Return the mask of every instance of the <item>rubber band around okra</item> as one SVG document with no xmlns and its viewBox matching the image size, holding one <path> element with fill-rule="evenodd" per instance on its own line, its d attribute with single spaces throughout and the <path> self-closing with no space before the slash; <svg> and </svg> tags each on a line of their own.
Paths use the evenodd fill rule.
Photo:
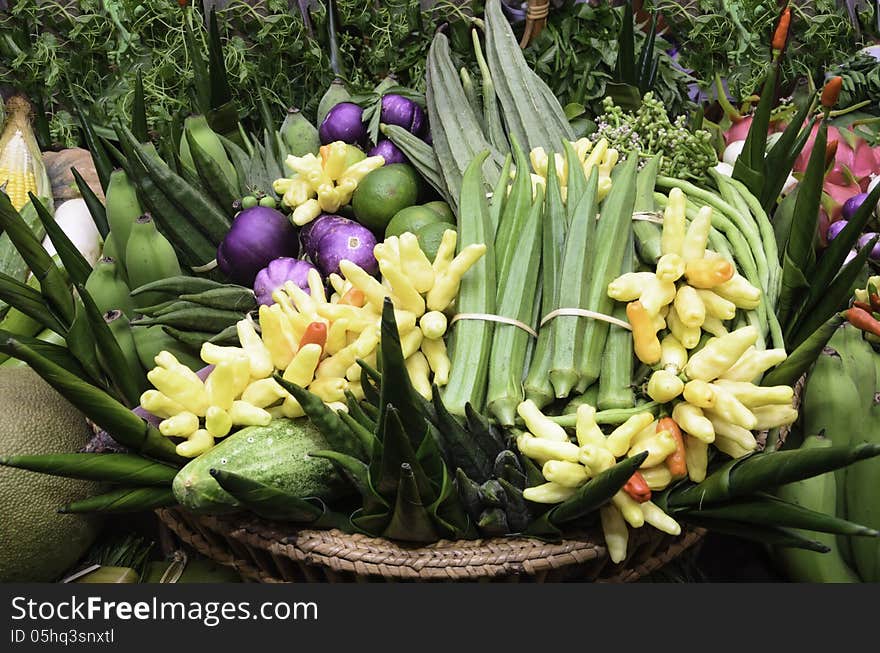
<svg viewBox="0 0 880 653">
<path fill-rule="evenodd" d="M 604 321 L 608 323 L 631 331 L 632 327 L 629 323 L 614 317 L 585 309 L 575 308 L 561 308 L 550 312 L 541 321 L 539 326 L 543 327 L 547 323 L 553 319 L 560 316 L 565 316 L 584 317 Z"/>
<path fill-rule="evenodd" d="M 494 322 L 514 326 L 526 332 L 534 338 L 538 338 L 538 333 L 526 324 L 514 319 L 491 314 L 477 313 L 459 313 L 452 317 L 449 322 L 449 326 L 460 320 L 478 320 Z"/>
<path fill-rule="evenodd" d="M 649 222 L 654 224 L 663 225 L 664 220 L 661 212 L 653 211 L 637 211 L 632 214 L 632 221 L 642 221 Z M 597 221 L 601 219 L 601 213 L 597 213 L 596 218 Z"/>
<path fill-rule="evenodd" d="M 212 271 L 218 267 L 218 263 L 216 258 L 201 266 L 190 267 L 192 271 L 198 273 Z"/>
</svg>

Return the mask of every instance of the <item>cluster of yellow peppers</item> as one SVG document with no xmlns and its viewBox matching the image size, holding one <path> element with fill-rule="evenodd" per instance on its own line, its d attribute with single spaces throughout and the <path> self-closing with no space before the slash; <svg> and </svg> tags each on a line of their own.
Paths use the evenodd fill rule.
<svg viewBox="0 0 880 653">
<path fill-rule="evenodd" d="M 201 360 L 214 367 L 204 382 L 167 352 L 160 353 L 147 377 L 154 387 L 141 396 L 141 407 L 164 419 L 158 428 L 165 436 L 187 438 L 176 447 L 180 456 L 195 457 L 213 447 L 215 438 L 223 437 L 239 426 L 266 425 L 275 417 L 297 418 L 305 415 L 298 401 L 272 378 L 277 370 L 283 379 L 309 390 L 333 408 L 345 410 L 346 391 L 362 400 L 359 359 L 375 366 L 380 336 L 382 306 L 387 296 L 393 301 L 406 366 L 416 391 L 430 400 L 433 384 L 446 385 L 451 367 L 443 338 L 447 325 L 446 311 L 457 296 L 462 276 L 487 251 L 484 244 L 467 246 L 456 256 L 457 233 L 447 229 L 433 263 L 423 253 L 414 234 L 406 233 L 377 244 L 374 250 L 383 278 L 381 282 L 347 259 L 340 266 L 343 276 L 332 274 L 329 280 L 334 292 L 327 298 L 320 274 L 314 269 L 308 275 L 308 293 L 290 281 L 273 293 L 274 304 L 259 308 L 259 334 L 253 321 L 247 318 L 237 324 L 240 347 L 222 347 L 206 342 L 201 349 Z"/>
<path fill-rule="evenodd" d="M 365 157 L 361 151 L 341 141 L 337 141 L 320 147 L 319 156 L 309 153 L 301 157 L 289 155 L 284 163 L 293 173 L 292 177 L 279 179 L 273 182 L 274 191 L 282 197 L 282 203 L 293 209 L 292 220 L 298 227 L 309 223 L 323 212 L 334 213 L 341 207 L 350 203 L 352 195 L 360 182 L 368 173 L 384 165 L 384 158 L 380 156 Z"/>
<path fill-rule="evenodd" d="M 601 202 L 611 189 L 611 173 L 619 158 L 619 153 L 615 148 L 610 148 L 607 140 L 603 138 L 594 143 L 585 137 L 571 143 L 586 176 L 588 179 L 593 169 L 598 166 L 598 198 Z M 546 188 L 548 164 L 548 155 L 543 147 L 537 147 L 530 152 L 530 159 L 533 171 L 531 176 L 532 180 L 533 192 L 540 186 Z M 556 153 L 554 162 L 563 200 L 567 199 L 568 159 L 561 153 Z"/>
<path fill-rule="evenodd" d="M 573 495 L 580 486 L 617 463 L 619 459 L 647 451 L 648 455 L 638 472 L 648 494 L 640 496 L 638 488 L 629 486 L 617 492 L 610 504 L 600 508 L 600 516 L 610 557 L 615 563 L 625 558 L 628 538 L 627 524 L 637 529 L 647 523 L 664 532 L 675 535 L 681 533 L 680 525 L 650 501 L 650 490 L 663 490 L 673 479 L 673 474 L 664 463 L 678 448 L 672 433 L 664 428 L 662 420 L 658 422 L 650 412 L 636 413 L 606 436 L 597 424 L 595 407 L 585 404 L 578 406 L 576 418 L 576 443 L 571 441 L 565 429 L 544 415 L 532 401 L 526 400 L 517 407 L 528 431 L 519 435 L 516 442 L 519 451 L 540 464 L 546 483 L 525 489 L 523 495 L 528 500 L 540 503 L 560 503 Z"/>
</svg>

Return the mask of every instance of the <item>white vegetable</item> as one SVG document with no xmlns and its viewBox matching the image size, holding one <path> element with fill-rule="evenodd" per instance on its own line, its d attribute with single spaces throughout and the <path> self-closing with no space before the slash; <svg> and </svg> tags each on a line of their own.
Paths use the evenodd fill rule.
<svg viewBox="0 0 880 653">
<path fill-rule="evenodd" d="M 90 265 L 94 265 L 101 256 L 102 240 L 85 202 L 81 197 L 63 202 L 55 211 L 55 221 Z M 55 255 L 57 250 L 47 235 L 42 244 L 51 257 Z"/>
<path fill-rule="evenodd" d="M 721 174 L 728 177 L 732 177 L 734 168 L 731 164 L 721 161 L 713 168 Z"/>
<path fill-rule="evenodd" d="M 785 182 L 781 192 L 782 195 L 786 195 L 793 191 L 797 186 L 799 182 L 793 175 L 789 174 Z"/>
<path fill-rule="evenodd" d="M 722 161 L 732 166 L 733 166 L 742 152 L 746 140 L 732 141 L 725 149 L 722 156 Z"/>
<path fill-rule="evenodd" d="M 880 183 L 880 175 L 874 176 L 869 185 L 867 189 L 867 193 L 870 194 L 875 187 Z M 880 217 L 880 202 L 879 200 L 875 210 L 875 215 Z"/>
</svg>

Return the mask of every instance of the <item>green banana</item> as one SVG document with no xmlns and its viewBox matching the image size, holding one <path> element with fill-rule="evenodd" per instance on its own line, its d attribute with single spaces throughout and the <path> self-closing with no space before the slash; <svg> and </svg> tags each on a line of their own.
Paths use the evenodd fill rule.
<svg viewBox="0 0 880 653">
<path fill-rule="evenodd" d="M 120 310 L 130 319 L 134 313 L 134 306 L 127 283 L 123 279 L 120 272 L 121 267 L 114 258 L 105 256 L 97 261 L 86 282 L 85 287 L 99 309 L 103 313 L 116 309 Z"/>
<path fill-rule="evenodd" d="M 221 169 L 229 185 L 234 188 L 238 188 L 238 179 L 236 171 L 227 154 L 219 137 L 210 127 L 205 115 L 193 115 L 185 119 L 183 131 L 181 137 L 179 151 L 181 165 L 194 175 L 198 174 L 187 139 L 193 138 L 199 145 Z"/>
<path fill-rule="evenodd" d="M 111 173 L 106 195 L 106 212 L 108 223 L 112 234 L 111 255 L 124 263 L 127 244 L 134 222 L 143 212 L 133 184 L 129 179 L 125 171 L 118 169 Z M 105 255 L 106 257 L 107 241 L 111 241 L 111 237 L 109 235 L 105 245 Z"/>
<path fill-rule="evenodd" d="M 790 579 L 799 582 L 843 583 L 859 582 L 858 577 L 843 559 L 838 545 L 833 534 L 797 530 L 799 534 L 822 543 L 832 549 L 826 554 L 788 547 L 777 549 L 777 556 Z M 776 493 L 780 498 L 810 509 L 827 514 L 835 514 L 838 492 L 834 473 L 826 473 L 797 482 L 781 486 Z M 805 438 L 801 448 L 824 448 L 833 446 L 831 440 L 821 436 L 812 435 Z M 869 540 L 871 538 L 855 538 Z"/>
<path fill-rule="evenodd" d="M 181 363 L 194 370 L 198 370 L 206 365 L 193 352 L 193 351 L 165 332 L 162 326 L 147 326 L 149 327 L 137 326 L 131 327 L 131 334 L 135 345 L 137 356 L 142 367 L 146 370 L 152 370 L 155 366 L 155 357 L 162 351 L 167 351 L 173 354 Z"/>
<path fill-rule="evenodd" d="M 867 460 L 854 465 L 847 470 L 846 479 L 846 510 L 851 519 L 856 520 L 867 526 L 877 528 L 880 524 L 880 502 L 878 502 L 878 479 L 880 479 L 880 464 L 875 460 Z M 853 564 L 864 582 L 880 582 L 880 541 L 857 538 L 851 542 Z M 858 413 L 858 419 L 853 421 L 855 432 L 853 438 L 854 442 L 880 443 L 880 383 L 876 382 L 869 388 L 871 396 L 868 410 Z M 868 350 L 872 353 L 859 361 L 864 368 L 871 368 L 870 372 L 876 379 L 880 379 L 880 354 L 874 353 L 868 345 Z M 866 369 L 862 376 L 869 376 Z"/>
<path fill-rule="evenodd" d="M 340 78 L 335 78 L 319 102 L 317 113 L 317 124 L 320 125 L 324 120 L 332 107 L 342 102 L 350 100 L 351 96 L 344 83 Z"/>
<path fill-rule="evenodd" d="M 141 393 L 149 387 L 145 371 L 138 355 L 131 326 L 125 313 L 117 309 L 104 312 L 104 317 L 122 352 L 131 373 L 137 375 Z"/>
<path fill-rule="evenodd" d="M 126 271 L 131 287 L 137 288 L 147 283 L 182 274 L 180 265 L 172 245 L 157 229 L 152 217 L 147 213 L 138 218 L 133 226 L 126 248 Z M 150 293 L 143 293 L 136 298 L 135 306 L 151 305 L 163 299 Z"/>
<path fill-rule="evenodd" d="M 280 134 L 288 154 L 299 157 L 308 153 L 317 154 L 321 145 L 317 128 L 309 122 L 299 109 L 290 108 L 279 129 Z"/>
</svg>

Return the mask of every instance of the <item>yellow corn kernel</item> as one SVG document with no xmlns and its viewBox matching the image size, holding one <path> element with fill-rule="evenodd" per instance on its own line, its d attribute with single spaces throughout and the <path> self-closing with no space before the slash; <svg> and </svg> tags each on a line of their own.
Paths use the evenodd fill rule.
<svg viewBox="0 0 880 653">
<path fill-rule="evenodd" d="M 702 482 L 706 477 L 708 461 L 708 443 L 686 433 L 685 438 L 685 456 L 689 479 L 695 483 Z"/>
<path fill-rule="evenodd" d="M 649 488 L 653 491 L 660 491 L 666 488 L 672 481 L 672 475 L 669 469 L 666 465 L 658 465 L 653 467 L 641 468 L 639 471 Z"/>
<path fill-rule="evenodd" d="M 639 503 L 633 499 L 625 492 L 621 490 L 616 493 L 612 498 L 612 503 L 620 512 L 627 523 L 634 528 L 639 528 L 644 525 L 645 519 Z"/>
<path fill-rule="evenodd" d="M 661 347 L 661 353 L 660 364 L 663 369 L 676 375 L 683 371 L 688 359 L 688 354 L 686 349 L 677 338 L 671 334 L 667 334 L 660 343 Z"/>
<path fill-rule="evenodd" d="M 630 457 L 646 451 L 649 454 L 640 467 L 652 467 L 661 464 L 668 456 L 676 451 L 676 441 L 668 431 L 662 430 L 657 433 L 653 438 L 641 441 L 629 450 L 627 456 Z"/>
<path fill-rule="evenodd" d="M 761 291 L 755 287 L 743 277 L 738 274 L 734 274 L 729 280 L 713 288 L 713 291 L 721 297 L 733 303 L 739 308 L 750 310 L 757 309 L 760 304 L 761 298 Z"/>
<path fill-rule="evenodd" d="M 237 323 L 237 334 L 242 347 L 250 362 L 250 373 L 253 378 L 265 378 L 271 375 L 275 370 L 270 353 L 257 333 L 251 320 L 245 319 Z"/>
<path fill-rule="evenodd" d="M 586 469 L 583 465 L 566 461 L 554 460 L 549 460 L 542 466 L 542 474 L 547 481 L 552 482 L 565 487 L 577 488 L 585 483 L 590 479 Z"/>
<path fill-rule="evenodd" d="M 628 529 L 625 521 L 619 509 L 614 505 L 609 504 L 600 507 L 600 518 L 605 542 L 609 557 L 613 563 L 617 564 L 621 562 L 625 559 L 628 545 Z"/>
<path fill-rule="evenodd" d="M 232 427 L 232 420 L 227 411 L 215 406 L 210 406 L 206 412 L 205 421 L 205 428 L 212 437 L 217 438 L 225 437 L 230 431 Z"/>
<path fill-rule="evenodd" d="M 705 307 L 695 289 L 687 285 L 682 285 L 677 292 L 674 301 L 677 316 L 686 327 L 695 328 L 701 328 L 706 318 L 706 312 Z"/>
<path fill-rule="evenodd" d="M 417 351 L 405 360 L 405 364 L 409 377 L 414 389 L 423 397 L 430 401 L 432 398 L 432 388 L 429 376 L 430 372 L 430 368 L 427 360 L 421 351 Z"/>
<path fill-rule="evenodd" d="M 651 280 L 655 278 L 655 274 L 650 272 L 629 272 L 621 275 L 611 282 L 607 288 L 607 293 L 609 297 L 617 301 L 626 302 L 633 301 L 639 299 L 646 286 Z"/>
<path fill-rule="evenodd" d="M 595 419 L 596 411 L 595 407 L 586 404 L 582 404 L 578 406 L 576 414 L 576 435 L 579 446 L 590 444 L 595 446 L 606 447 L 606 438 L 597 424 Z"/>
<path fill-rule="evenodd" d="M 672 253 L 681 255 L 686 233 L 686 198 L 683 192 L 677 188 L 673 188 L 669 193 L 667 205 L 664 213 L 661 237 L 661 254 L 667 254 Z"/>
<path fill-rule="evenodd" d="M 705 255 L 705 251 L 712 224 L 711 224 L 713 209 L 709 206 L 704 206 L 699 210 L 698 214 L 691 223 L 687 230 L 682 248 L 682 257 L 686 263 L 696 260 L 703 259 Z"/>
<path fill-rule="evenodd" d="M 798 418 L 798 411 L 791 406 L 773 404 L 775 405 L 758 406 L 753 408 L 752 411 L 756 419 L 756 424 L 751 428 L 759 430 L 766 430 L 791 424 Z"/>
<path fill-rule="evenodd" d="M 657 262 L 656 267 L 656 276 L 661 282 L 668 283 L 673 283 L 677 281 L 684 275 L 686 264 L 684 260 L 679 254 L 673 253 L 667 253 L 660 257 Z"/>
<path fill-rule="evenodd" d="M 442 311 L 446 309 L 457 296 L 462 278 L 478 259 L 485 254 L 487 248 L 484 243 L 468 245 L 447 265 L 439 270 L 435 269 L 435 282 L 427 295 L 427 306 L 429 310 Z M 446 233 L 456 233 L 448 229 Z M 437 257 L 439 260 L 440 252 Z"/>
<path fill-rule="evenodd" d="M 714 408 L 716 400 L 716 394 L 713 385 L 701 380 L 693 380 L 684 385 L 683 393 L 685 401 L 700 408 Z"/>
<path fill-rule="evenodd" d="M 626 309 L 627 318 L 632 328 L 634 351 L 639 360 L 644 363 L 650 365 L 656 364 L 661 358 L 661 349 L 656 328 L 650 315 L 640 301 L 628 303 Z"/>
<path fill-rule="evenodd" d="M 715 435 L 714 429 L 710 421 L 699 407 L 690 404 L 686 402 L 679 402 L 673 409 L 672 417 L 682 430 L 700 441 L 706 443 L 710 443 L 714 441 Z"/>
<path fill-rule="evenodd" d="M 674 519 L 669 516 L 651 501 L 649 501 L 639 504 L 644 517 L 644 521 L 661 531 L 673 535 L 679 535 L 681 532 L 681 527 Z"/>
<path fill-rule="evenodd" d="M 569 441 L 563 442 L 545 439 L 527 434 L 521 434 L 517 439 L 517 448 L 525 455 L 538 461 L 542 464 L 550 460 L 564 460 L 570 462 L 579 462 L 580 449 Z"/>
<path fill-rule="evenodd" d="M 329 377 L 317 379 L 310 384 L 308 390 L 320 398 L 326 403 L 328 403 L 345 400 L 345 390 L 348 385 L 344 378 L 338 377 Z"/>
<path fill-rule="evenodd" d="M 254 381 L 246 387 L 241 396 L 241 400 L 260 408 L 265 408 L 274 404 L 280 400 L 286 398 L 288 394 L 273 378 L 268 378 Z"/>
<path fill-rule="evenodd" d="M 543 414 L 535 403 L 531 400 L 526 400 L 517 405 L 517 413 L 523 420 L 530 433 L 536 437 L 549 440 L 568 443 L 569 439 L 563 427 L 557 424 Z M 577 461 L 576 457 L 573 462 Z"/>
<path fill-rule="evenodd" d="M 281 307 L 277 304 L 270 306 L 260 306 L 259 313 L 259 319 L 263 342 L 270 354 L 275 369 L 286 369 L 298 347 L 298 340 L 295 336 L 290 321 L 283 313 Z"/>
<path fill-rule="evenodd" d="M 759 335 L 758 329 L 753 326 L 746 326 L 736 330 L 725 336 L 717 338 L 707 343 L 702 349 L 691 356 L 685 368 L 685 372 L 689 378 L 710 381 L 718 377 L 736 363 L 749 347 L 755 344 Z"/>
<path fill-rule="evenodd" d="M 425 356 L 434 376 L 433 380 L 436 385 L 440 387 L 444 386 L 448 383 L 451 366 L 450 361 L 448 357 L 445 343 L 442 338 L 436 339 L 424 338 L 421 343 L 421 351 Z"/>
<path fill-rule="evenodd" d="M 578 461 L 587 468 L 589 474 L 592 476 L 598 475 L 613 466 L 616 462 L 614 455 L 604 446 L 589 444 L 585 444 L 580 447 Z"/>
<path fill-rule="evenodd" d="M 677 375 L 664 369 L 662 369 L 653 373 L 649 380 L 647 387 L 647 393 L 649 397 L 655 401 L 662 403 L 666 403 L 679 396 L 682 392 L 684 388 L 684 383 Z"/>
<path fill-rule="evenodd" d="M 187 440 L 176 445 L 176 453 L 181 456 L 187 458 L 194 458 L 208 451 L 214 446 L 214 439 L 208 431 L 204 429 L 199 429 L 189 436 Z"/>
<path fill-rule="evenodd" d="M 238 400 L 233 402 L 232 406 L 228 412 L 233 424 L 241 426 L 267 426 L 271 421 L 271 415 L 265 410 L 242 401 Z"/>
<path fill-rule="evenodd" d="M 523 491 L 523 496 L 526 500 L 543 504 L 553 504 L 560 503 L 571 497 L 575 493 L 575 489 L 548 482 L 544 484 L 528 488 Z"/>
<path fill-rule="evenodd" d="M 157 390 L 152 389 L 144 392 L 140 398 L 140 406 L 144 409 L 156 416 L 162 418 L 167 418 L 185 411 L 184 407 L 178 403 L 172 400 Z"/>
<path fill-rule="evenodd" d="M 606 441 L 606 445 L 609 451 L 616 457 L 621 457 L 628 451 L 635 436 L 655 420 L 653 415 L 648 412 L 633 415 L 625 422 L 609 434 Z"/>
<path fill-rule="evenodd" d="M 430 261 L 424 253 L 419 245 L 417 237 L 413 233 L 406 232 L 399 237 L 400 258 L 404 273 L 412 282 L 416 290 L 421 293 L 427 293 L 434 286 L 434 271 Z"/>
<path fill-rule="evenodd" d="M 750 346 L 734 364 L 718 378 L 726 380 L 748 382 L 754 381 L 766 371 L 784 361 L 787 357 L 785 350 L 780 348 L 765 350 L 757 350 L 754 346 Z"/>
<path fill-rule="evenodd" d="M 164 436 L 184 437 L 188 437 L 196 431 L 199 427 L 199 417 L 190 412 L 185 411 L 161 421 L 159 426 L 159 430 Z"/>
</svg>

